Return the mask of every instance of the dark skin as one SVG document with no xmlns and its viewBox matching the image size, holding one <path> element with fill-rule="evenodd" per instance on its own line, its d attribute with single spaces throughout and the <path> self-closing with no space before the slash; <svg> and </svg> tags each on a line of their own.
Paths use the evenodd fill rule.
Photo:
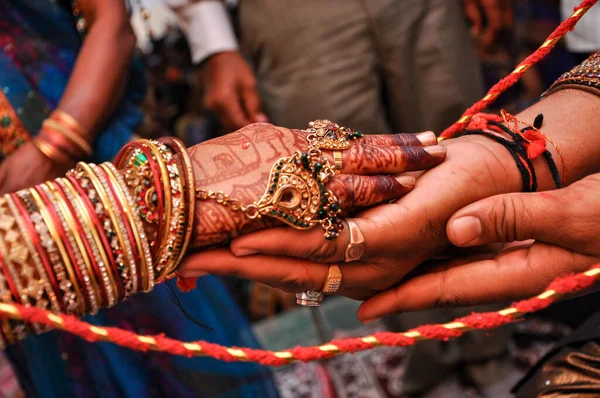
<svg viewBox="0 0 600 398">
<path fill-rule="evenodd" d="M 88 34 L 79 54 L 73 71 L 58 107 L 77 119 L 86 132 L 85 140 L 92 142 L 121 98 L 127 78 L 126 72 L 135 48 L 136 38 L 130 25 L 124 2 L 120 0 L 80 0 L 80 5 L 88 25 Z M 30 143 L 26 143 L 0 165 L 0 193 L 15 191 L 63 175 L 72 165 L 55 164 Z"/>
</svg>

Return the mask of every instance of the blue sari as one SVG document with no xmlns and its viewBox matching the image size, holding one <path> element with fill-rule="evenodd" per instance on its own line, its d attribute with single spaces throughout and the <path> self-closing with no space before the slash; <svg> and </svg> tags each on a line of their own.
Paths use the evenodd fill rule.
<svg viewBox="0 0 600 398">
<path fill-rule="evenodd" d="M 269 370 L 253 364 L 228 364 L 205 358 L 185 358 L 156 353 L 135 352 L 107 343 L 92 344 L 62 332 L 55 331 L 39 336 L 29 336 L 25 343 L 6 350 L 28 395 L 39 397 L 192 397 L 199 396 L 222 397 L 268 397 L 277 396 Z M 1 0 L 0 5 L 0 88 L 29 134 L 36 135 L 43 121 L 57 105 L 67 83 L 82 43 L 82 38 L 77 30 L 68 3 L 55 0 Z M 207 331 L 189 321 L 173 303 L 164 284 L 157 286 L 152 293 L 137 296 L 95 316 L 87 316 L 86 321 L 98 325 L 116 326 L 146 334 L 164 333 L 170 337 L 188 341 L 201 339 L 225 345 L 257 347 L 257 342 L 246 320 L 219 279 L 208 276 L 199 281 L 197 289 L 189 293 L 179 295 L 184 307 L 202 322 L 214 328 L 214 332 Z M 140 66 L 136 64 L 132 68 L 126 93 L 95 143 L 95 161 L 111 160 L 131 136 L 143 118 L 138 106 L 144 96 L 145 87 Z"/>
</svg>

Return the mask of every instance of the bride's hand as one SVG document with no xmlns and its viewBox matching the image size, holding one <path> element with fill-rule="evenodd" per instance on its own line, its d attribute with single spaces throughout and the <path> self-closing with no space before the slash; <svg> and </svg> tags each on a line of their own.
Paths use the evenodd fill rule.
<svg viewBox="0 0 600 398">
<path fill-rule="evenodd" d="M 397 178 L 392 176 L 408 170 L 421 170 L 430 168 L 442 162 L 445 157 L 445 148 L 436 145 L 436 137 L 432 132 L 417 134 L 377 135 L 366 135 L 361 139 L 352 141 L 349 149 L 342 151 L 343 164 L 342 173 L 331 178 L 326 184 L 326 188 L 334 193 L 340 201 L 343 210 L 348 211 L 367 207 L 401 197 L 414 187 L 414 178 L 405 176 Z M 301 130 L 292 130 L 263 123 L 250 125 L 238 131 L 192 147 L 189 151 L 192 159 L 197 187 L 205 191 L 220 191 L 247 205 L 261 198 L 266 191 L 270 172 L 276 161 L 298 151 L 303 152 L 308 148 L 307 133 Z M 266 217 L 252 221 L 239 211 L 234 211 L 212 200 L 198 200 L 195 232 L 193 246 L 200 247 L 225 242 L 238 235 L 276 224 L 273 219 Z M 334 164 L 332 151 L 323 150 L 323 156 Z M 324 241 L 322 229 L 315 227 L 312 231 Z"/>
</svg>

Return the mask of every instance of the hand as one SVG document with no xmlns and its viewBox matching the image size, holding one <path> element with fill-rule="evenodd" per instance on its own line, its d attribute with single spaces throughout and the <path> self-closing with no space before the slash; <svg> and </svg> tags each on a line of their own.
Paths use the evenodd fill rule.
<svg viewBox="0 0 600 398">
<path fill-rule="evenodd" d="M 31 142 L 27 142 L 3 161 L 0 166 L 0 194 L 17 191 L 24 188 L 28 188 L 45 181 L 59 177 L 65 174 L 74 164 L 69 166 L 57 164 L 53 162 L 35 147 Z"/>
<path fill-rule="evenodd" d="M 445 225 L 453 213 L 464 206 L 486 197 L 501 193 L 518 191 L 521 186 L 520 176 L 512 158 L 503 146 L 483 137 L 473 136 L 444 141 L 448 151 L 446 161 L 420 177 L 414 190 L 398 202 L 384 205 L 365 211 L 355 219 L 365 238 L 366 252 L 361 261 L 342 264 L 343 280 L 339 293 L 357 299 L 365 299 L 396 284 L 418 265 L 439 254 L 450 246 L 445 233 Z M 346 228 L 336 241 L 326 242 L 318 230 L 305 232 L 284 228 L 275 228 L 238 238 L 231 243 L 231 250 L 221 249 L 197 254 L 189 258 L 181 270 L 191 276 L 209 273 L 221 275 L 232 274 L 275 286 L 293 292 L 322 289 L 328 269 L 327 263 L 344 261 L 344 255 L 349 239 Z"/>
<path fill-rule="evenodd" d="M 266 190 L 270 171 L 276 161 L 297 151 L 306 151 L 308 145 L 305 131 L 288 129 L 267 124 L 252 124 L 234 133 L 214 139 L 193 147 L 189 150 L 195 170 L 196 186 L 204 190 L 221 191 L 245 204 L 250 204 L 262 197 Z M 408 170 L 420 170 L 432 167 L 442 162 L 446 153 L 440 146 L 421 147 L 436 144 L 436 137 L 432 132 L 416 134 L 369 136 L 353 142 L 349 149 L 342 151 L 343 161 L 342 173 L 330 179 L 326 185 L 340 200 L 344 210 L 349 211 L 370 206 L 400 197 L 412 189 L 415 181 L 413 177 L 394 178 L 390 176 Z M 228 241 L 233 237 L 258 229 L 274 225 L 271 218 L 252 220 L 241 214 L 211 200 L 198 202 L 194 246 L 199 247 Z M 319 236 L 318 241 L 325 241 L 322 229 L 314 228 L 315 236 Z M 331 151 L 323 151 L 323 155 L 333 164 Z"/>
<path fill-rule="evenodd" d="M 239 52 L 221 52 L 212 56 L 207 60 L 205 74 L 207 90 L 205 100 L 206 107 L 212 110 L 216 113 L 227 132 L 233 131 L 255 122 L 269 122 L 262 110 L 260 97 L 257 90 L 256 79 L 251 69 Z"/>
<path fill-rule="evenodd" d="M 471 31 L 477 42 L 479 48 L 483 51 L 485 51 L 495 44 L 503 32 L 511 30 L 513 25 L 514 2 L 511 0 L 464 0 L 465 13 L 471 24 Z"/>
<path fill-rule="evenodd" d="M 567 188 L 550 192 L 500 195 L 485 199 L 465 207 L 452 216 L 447 225 L 448 236 L 454 245 L 462 247 L 472 247 L 493 242 L 510 242 L 531 239 L 536 241 L 514 244 L 487 259 L 469 258 L 460 258 L 438 266 L 426 274 L 418 276 L 367 301 L 360 310 L 363 319 L 371 319 L 395 312 L 413 311 L 440 306 L 465 306 L 519 299 L 539 294 L 554 278 L 567 273 L 582 272 L 600 261 L 600 246 L 597 241 L 600 231 L 600 174 L 595 174 L 573 184 Z"/>
</svg>

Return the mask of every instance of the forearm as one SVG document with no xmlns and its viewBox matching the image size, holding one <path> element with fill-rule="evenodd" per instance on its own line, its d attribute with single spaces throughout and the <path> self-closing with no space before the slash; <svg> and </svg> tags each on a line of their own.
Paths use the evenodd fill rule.
<svg viewBox="0 0 600 398">
<path fill-rule="evenodd" d="M 517 119 L 532 124 L 538 114 L 544 114 L 544 122 L 540 130 L 556 144 L 555 148 L 549 141 L 546 148 L 551 152 L 560 172 L 562 177 L 566 177 L 565 183 L 570 184 L 590 174 L 600 172 L 600 141 L 598 137 L 600 133 L 600 126 L 597 122 L 600 111 L 600 96 L 583 90 L 573 89 L 565 89 L 554 93 L 517 115 Z M 552 189 L 554 185 L 547 165 L 543 158 L 539 157 L 534 162 L 540 190 Z M 562 163 L 563 159 L 566 176 L 562 175 L 563 167 Z M 562 157 L 558 154 L 556 148 L 561 151 Z"/>
<path fill-rule="evenodd" d="M 21 304 L 80 316 L 89 313 L 96 313 L 100 307 L 110 307 L 136 293 L 150 291 L 155 284 L 163 280 L 176 269 L 190 240 L 193 216 L 193 194 L 188 183 L 193 180 L 190 161 L 180 143 L 167 139 L 164 143 L 141 141 L 129 144 L 121 153 L 116 166 L 106 163 L 98 166 L 81 163 L 65 177 L 0 197 L 0 301 Z M 0 329 L 0 341 L 13 342 L 18 339 L 5 322 Z M 35 332 L 43 331 L 33 325 L 30 329 Z"/>
<path fill-rule="evenodd" d="M 82 126 L 88 135 L 87 140 L 91 142 L 101 128 L 106 119 L 114 109 L 121 99 L 127 78 L 127 72 L 135 47 L 136 39 L 129 23 L 125 8 L 121 1 L 119 5 L 110 5 L 111 9 L 105 10 L 107 4 L 93 14 L 90 29 L 79 54 L 73 71 L 58 107 L 74 117 Z"/>
</svg>

